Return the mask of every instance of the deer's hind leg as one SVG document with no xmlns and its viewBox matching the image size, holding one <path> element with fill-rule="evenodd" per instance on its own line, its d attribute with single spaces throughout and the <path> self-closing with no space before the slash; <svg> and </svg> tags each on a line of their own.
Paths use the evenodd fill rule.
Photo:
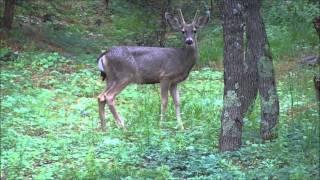
<svg viewBox="0 0 320 180">
<path fill-rule="evenodd" d="M 103 92 L 99 94 L 98 98 L 99 114 L 100 122 L 100 126 L 101 130 L 106 130 L 106 123 L 105 112 L 105 108 L 106 100 L 105 95 L 112 86 L 114 86 L 114 83 L 109 83 L 109 80 L 107 84 L 107 85 Z"/>
<path fill-rule="evenodd" d="M 109 109 L 113 115 L 116 121 L 117 125 L 123 128 L 125 128 L 125 124 L 120 115 L 116 110 L 115 105 L 115 98 L 130 82 L 130 80 L 123 80 L 120 82 L 115 82 L 115 84 L 108 89 L 104 95 L 106 99 L 106 103 L 108 104 L 109 108 Z"/>
</svg>

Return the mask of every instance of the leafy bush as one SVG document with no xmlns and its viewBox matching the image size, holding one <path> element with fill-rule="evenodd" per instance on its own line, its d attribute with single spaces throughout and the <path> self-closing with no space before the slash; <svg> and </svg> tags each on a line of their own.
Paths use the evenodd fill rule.
<svg viewBox="0 0 320 180">
<path fill-rule="evenodd" d="M 296 56 L 297 52 L 301 53 L 301 51 L 308 53 L 316 51 L 318 47 L 318 40 L 317 35 L 313 26 L 312 22 L 315 17 L 319 15 L 320 11 L 319 5 L 316 3 L 312 3 L 307 0 L 299 0 L 295 1 L 271 1 L 265 2 L 263 10 L 266 23 L 266 26 L 272 50 L 275 57 L 279 58 L 283 56 Z"/>
</svg>

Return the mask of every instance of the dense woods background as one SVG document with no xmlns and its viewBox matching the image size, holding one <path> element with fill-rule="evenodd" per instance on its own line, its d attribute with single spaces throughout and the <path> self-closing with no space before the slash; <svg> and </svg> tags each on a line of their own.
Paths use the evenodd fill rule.
<svg viewBox="0 0 320 180">
<path fill-rule="evenodd" d="M 232 1 L 204 0 L 93 0 L 89 1 L 9 0 L 0 0 L 1 23 L 0 36 L 1 95 L 1 179 L 75 179 L 138 179 L 142 178 L 161 179 L 179 178 L 220 179 L 319 179 L 319 150 L 320 146 L 319 131 L 319 103 L 316 99 L 316 91 L 313 79 L 319 78 L 319 45 L 320 37 L 315 28 L 315 18 L 320 15 L 319 2 L 314 0 L 290 0 L 284 1 L 262 0 L 261 11 L 247 4 L 246 14 L 238 17 L 239 21 L 231 21 L 233 11 L 225 3 Z M 180 34 L 172 32 L 165 21 L 163 14 L 167 11 L 174 13 L 176 8 L 181 8 L 187 21 L 191 21 L 197 8 L 202 15 L 210 15 L 209 25 L 199 33 L 199 61 L 187 80 L 180 85 L 182 118 L 187 128 L 183 131 L 177 130 L 173 105 L 170 101 L 168 118 L 163 129 L 158 126 L 160 106 L 159 87 L 155 85 L 138 86 L 133 84 L 118 96 L 117 103 L 128 127 L 127 132 L 117 128 L 112 118 L 108 112 L 108 133 L 97 130 L 98 118 L 96 97 L 104 87 L 96 67 L 96 58 L 103 51 L 115 45 L 182 47 Z M 241 62 L 250 60 L 250 53 L 262 54 L 273 61 L 273 68 L 277 94 L 280 105 L 280 112 L 275 127 L 276 137 L 263 139 L 263 123 L 263 96 L 270 94 L 268 90 L 257 97 L 253 95 L 245 111 L 240 109 L 242 119 L 240 131 L 242 136 L 233 147 L 224 149 L 219 141 L 223 132 L 220 122 L 228 111 L 224 107 L 229 86 L 224 81 L 224 73 L 236 75 L 243 72 Z M 229 27 L 241 29 L 230 33 L 231 39 L 238 36 L 237 42 L 242 42 L 244 53 L 234 59 L 226 57 L 229 53 L 236 53 L 233 49 L 227 50 L 226 21 L 231 22 Z M 239 85 L 244 89 L 243 93 L 259 94 L 261 87 L 247 83 L 257 78 L 258 68 L 248 72 L 256 75 Z M 265 31 L 260 31 L 261 35 L 253 33 L 255 25 L 250 15 L 257 17 L 257 12 L 261 12 L 262 22 Z M 219 152 L 219 145 L 221 150 L 237 150 L 232 152 Z M 233 130 L 230 134 L 240 134 Z M 257 42 L 249 40 L 260 38 Z M 266 47 L 267 51 L 258 51 Z M 261 82 L 273 82 L 269 79 Z"/>
</svg>

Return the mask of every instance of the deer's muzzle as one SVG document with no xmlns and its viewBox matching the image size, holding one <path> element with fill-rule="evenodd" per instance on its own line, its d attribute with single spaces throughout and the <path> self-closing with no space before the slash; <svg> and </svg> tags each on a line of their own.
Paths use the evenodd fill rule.
<svg viewBox="0 0 320 180">
<path fill-rule="evenodd" d="M 187 38 L 185 42 L 187 45 L 192 45 L 193 43 L 193 39 L 191 38 Z"/>
</svg>

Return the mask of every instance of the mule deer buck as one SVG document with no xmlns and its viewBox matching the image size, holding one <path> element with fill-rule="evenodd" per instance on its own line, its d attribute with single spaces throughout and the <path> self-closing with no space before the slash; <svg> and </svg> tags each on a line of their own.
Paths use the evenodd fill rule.
<svg viewBox="0 0 320 180">
<path fill-rule="evenodd" d="M 161 103 L 160 125 L 163 120 L 167 108 L 168 98 L 168 92 L 170 91 L 175 106 L 176 118 L 181 129 L 184 129 L 180 114 L 180 104 L 179 95 L 177 87 L 178 83 L 186 79 L 190 71 L 196 62 L 198 57 L 197 38 L 197 30 L 207 24 L 209 17 L 207 16 L 198 17 L 199 11 L 197 11 L 191 24 L 187 24 L 184 19 L 181 10 L 178 9 L 179 19 L 171 14 L 169 13 L 165 13 L 165 17 L 169 25 L 176 31 L 180 31 L 183 37 L 184 47 L 180 48 L 141 47 L 125 46 L 119 46 L 111 48 L 110 50 L 100 55 L 98 59 L 98 66 L 104 81 L 106 78 L 106 88 L 98 97 L 100 123 L 102 129 L 105 129 L 106 124 L 105 119 L 105 104 L 107 104 L 116 121 L 117 125 L 123 128 L 125 128 L 124 122 L 116 110 L 115 105 L 115 98 L 125 87 L 131 83 L 142 84 L 151 84 L 160 83 Z"/>
</svg>

